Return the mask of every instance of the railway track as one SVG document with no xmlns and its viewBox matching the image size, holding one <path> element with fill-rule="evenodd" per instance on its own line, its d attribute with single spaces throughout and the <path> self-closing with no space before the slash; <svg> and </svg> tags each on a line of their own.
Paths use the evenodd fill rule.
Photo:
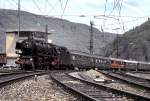
<svg viewBox="0 0 150 101">
<path fill-rule="evenodd" d="M 147 89 L 150 90 L 150 79 L 148 79 L 144 78 L 131 75 L 121 72 L 113 72 L 103 71 L 101 72 L 105 74 L 113 77 L 124 81 L 128 83 L 130 83 L 138 86 L 141 87 L 145 88 L 147 91 Z"/>
<path fill-rule="evenodd" d="M 40 75 L 48 73 L 46 72 L 19 72 L 21 73 L 17 72 L 13 72 L 11 73 L 1 74 L 0 77 L 0 87 L 2 87 L 13 82 L 18 81 L 16 80 L 20 80 L 36 75 Z"/>
<path fill-rule="evenodd" d="M 83 100 L 87 99 L 86 100 L 86 101 L 88 100 L 92 101 L 90 100 L 95 101 L 124 101 L 120 95 L 118 97 L 118 95 L 111 92 L 110 93 L 110 89 L 109 91 L 108 88 L 101 86 L 91 83 L 86 82 L 82 80 L 80 80 L 76 78 L 69 76 L 68 73 L 60 72 L 54 72 L 56 73 L 51 73 L 51 78 L 58 83 L 62 85 L 66 88 L 76 93 L 86 99 Z"/>
</svg>

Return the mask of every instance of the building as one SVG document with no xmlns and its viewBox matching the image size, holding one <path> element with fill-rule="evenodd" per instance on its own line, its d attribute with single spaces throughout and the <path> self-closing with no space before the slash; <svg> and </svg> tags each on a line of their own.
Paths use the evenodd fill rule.
<svg viewBox="0 0 150 101">
<path fill-rule="evenodd" d="M 46 42 L 48 41 L 48 35 L 51 33 L 47 33 L 39 31 L 20 31 L 18 34 L 18 31 L 7 31 L 6 34 L 6 53 L 7 61 L 7 65 L 14 65 L 15 67 L 16 63 L 15 65 L 15 61 L 18 57 L 18 54 L 17 56 L 15 48 L 16 42 L 17 41 L 21 42 L 26 39 L 30 36 L 32 35 L 33 37 L 33 39 L 40 40 L 42 40 Z"/>
<path fill-rule="evenodd" d="M 0 53 L 6 53 L 6 48 L 5 43 L 6 45 L 6 39 L 5 32 L 1 30 L 0 37 Z"/>
</svg>

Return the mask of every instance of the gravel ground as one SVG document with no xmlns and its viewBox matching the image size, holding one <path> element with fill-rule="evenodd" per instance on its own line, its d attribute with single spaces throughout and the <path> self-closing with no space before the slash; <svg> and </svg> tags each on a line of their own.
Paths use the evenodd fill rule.
<svg viewBox="0 0 150 101">
<path fill-rule="evenodd" d="M 133 86 L 129 86 L 131 85 L 123 82 L 122 82 L 114 80 L 114 82 L 110 83 L 103 83 L 95 82 L 101 85 L 107 86 L 108 87 L 117 89 L 121 90 L 126 91 L 137 94 L 147 97 L 150 97 L 150 92 L 144 90 Z M 97 77 L 95 76 L 99 76 L 101 78 L 102 77 L 104 79 L 112 79 L 104 76 L 106 75 L 104 75 L 96 71 L 92 70 L 89 71 L 83 72 L 79 72 L 79 74 L 85 75 L 86 78 L 88 78 L 88 80 L 92 80 L 92 81 Z M 78 72 L 74 72 L 76 73 L 72 73 L 71 75 L 76 77 L 81 78 L 78 74 Z"/>
<path fill-rule="evenodd" d="M 17 82 L 10 85 L 6 86 L 2 88 L 0 88 L 0 101 L 78 101 L 80 100 L 76 97 L 72 95 L 67 92 L 66 92 L 59 86 L 50 79 L 48 75 L 43 75 L 45 76 L 39 76 L 38 75 L 37 80 L 38 81 L 34 80 L 34 78 L 22 81 Z"/>
<path fill-rule="evenodd" d="M 147 73 L 143 74 L 145 73 L 133 73 L 127 72 L 126 74 L 137 77 L 142 78 L 149 79 L 150 81 L 150 74 L 145 74 Z"/>
</svg>

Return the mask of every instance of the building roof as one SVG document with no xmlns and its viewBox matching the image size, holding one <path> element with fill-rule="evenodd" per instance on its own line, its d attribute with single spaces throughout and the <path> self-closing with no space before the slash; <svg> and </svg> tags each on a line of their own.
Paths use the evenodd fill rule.
<svg viewBox="0 0 150 101">
<path fill-rule="evenodd" d="M 20 32 L 37 32 L 41 33 L 45 33 L 47 32 L 37 30 L 35 29 L 29 29 L 27 30 L 20 30 Z M 7 31 L 5 32 L 7 33 L 18 33 L 18 30 L 9 30 Z M 47 33 L 49 35 L 53 33 Z"/>
</svg>

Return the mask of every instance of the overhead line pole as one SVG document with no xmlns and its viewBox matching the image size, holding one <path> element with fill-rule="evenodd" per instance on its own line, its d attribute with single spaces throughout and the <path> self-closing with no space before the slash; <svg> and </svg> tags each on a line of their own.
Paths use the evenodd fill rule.
<svg viewBox="0 0 150 101">
<path fill-rule="evenodd" d="M 90 22 L 90 27 L 91 25 L 90 32 L 90 53 L 92 56 L 93 52 L 93 24 L 94 24 L 91 20 Z"/>
<path fill-rule="evenodd" d="M 20 29 L 20 0 L 18 0 L 18 37 L 19 39 Z"/>
<path fill-rule="evenodd" d="M 48 42 L 48 22 L 47 24 L 48 20 L 48 16 L 45 16 L 45 23 L 46 21 L 45 28 L 46 38 L 46 42 Z"/>
<path fill-rule="evenodd" d="M 117 39 L 116 46 L 117 50 L 116 48 L 117 54 L 116 55 L 118 59 L 119 53 L 119 38 L 118 40 L 119 36 L 118 30 L 121 28 L 116 28 L 113 30 L 117 30 Z"/>
</svg>

